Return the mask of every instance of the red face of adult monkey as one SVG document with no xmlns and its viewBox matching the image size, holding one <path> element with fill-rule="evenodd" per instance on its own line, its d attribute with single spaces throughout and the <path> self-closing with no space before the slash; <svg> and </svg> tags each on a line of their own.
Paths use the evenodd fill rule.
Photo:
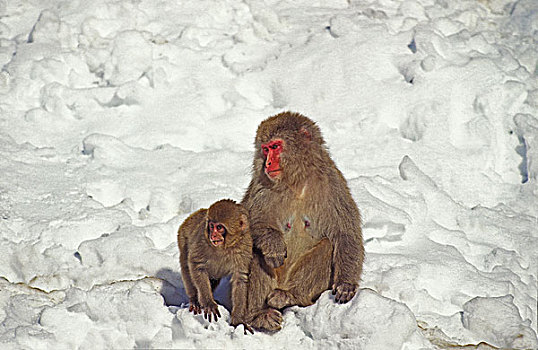
<svg viewBox="0 0 538 350">
<path fill-rule="evenodd" d="M 290 185 L 304 180 L 312 171 L 318 171 L 327 166 L 334 166 L 332 160 L 327 164 L 318 163 L 323 160 L 324 142 L 319 129 L 311 120 L 298 114 L 283 113 L 268 119 L 261 123 L 257 131 L 256 144 L 257 150 L 254 161 L 254 170 L 262 169 L 268 178 L 273 182 L 286 182 Z M 293 116 L 286 118 L 283 116 Z"/>
<path fill-rule="evenodd" d="M 267 176 L 271 179 L 275 179 L 280 175 L 282 171 L 280 161 L 280 154 L 282 153 L 284 145 L 284 141 L 280 139 L 277 139 L 261 145 L 265 157 L 264 170 Z"/>
<path fill-rule="evenodd" d="M 346 303 L 355 295 L 362 268 L 364 251 L 362 240 L 360 215 L 357 207 L 351 196 L 345 180 L 330 157 L 318 126 L 308 118 L 296 113 L 285 112 L 267 119 L 259 125 L 256 136 L 253 177 L 242 203 L 249 211 L 251 222 L 251 231 L 256 249 L 250 274 L 248 305 L 249 320 L 254 327 L 269 330 L 279 330 L 282 320 L 279 309 L 293 305 L 307 306 L 313 303 L 323 291 L 332 288 L 336 302 Z"/>
</svg>

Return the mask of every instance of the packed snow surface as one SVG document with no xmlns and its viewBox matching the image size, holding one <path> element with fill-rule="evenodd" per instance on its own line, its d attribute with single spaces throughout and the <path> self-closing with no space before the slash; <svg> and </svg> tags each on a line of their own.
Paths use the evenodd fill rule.
<svg viewBox="0 0 538 350">
<path fill-rule="evenodd" d="M 0 0 L 0 309 L 0 347 L 17 349 L 194 348 L 316 348 L 375 349 L 498 348 L 537 349 L 538 179 L 538 2 L 531 0 L 194 0 Z M 229 284 L 223 282 L 216 292 L 223 318 L 214 324 L 189 313 L 180 274 L 176 236 L 178 226 L 191 212 L 224 197 L 240 200 L 249 182 L 255 128 L 264 118 L 285 110 L 298 111 L 318 122 L 335 162 L 342 171 L 363 215 L 366 256 L 360 292 L 349 304 L 337 305 L 328 291 L 312 307 L 286 309 L 281 332 L 246 335 L 229 325 Z"/>
</svg>

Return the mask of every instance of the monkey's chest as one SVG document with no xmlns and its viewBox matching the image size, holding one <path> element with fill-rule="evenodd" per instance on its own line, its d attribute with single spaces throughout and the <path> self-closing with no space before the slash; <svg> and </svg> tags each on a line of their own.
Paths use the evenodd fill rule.
<svg viewBox="0 0 538 350">
<path fill-rule="evenodd" d="M 213 278 L 218 279 L 222 278 L 232 273 L 233 268 L 236 263 L 232 257 L 219 254 L 209 258 L 206 267 L 209 275 Z"/>
<path fill-rule="evenodd" d="M 285 218 L 282 222 L 284 237 L 287 249 L 287 254 L 286 265 L 291 266 L 320 241 L 320 236 L 316 222 L 312 220 L 309 216 L 301 213 L 294 213 L 294 214 Z"/>
</svg>

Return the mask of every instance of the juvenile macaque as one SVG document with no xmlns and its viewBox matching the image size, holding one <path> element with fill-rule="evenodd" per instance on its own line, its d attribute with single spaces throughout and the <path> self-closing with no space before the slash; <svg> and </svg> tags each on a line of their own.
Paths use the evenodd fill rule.
<svg viewBox="0 0 538 350">
<path fill-rule="evenodd" d="M 221 316 L 213 296 L 213 292 L 222 277 L 231 275 L 231 296 L 232 302 L 231 323 L 234 327 L 243 323 L 245 330 L 253 331 L 245 321 L 247 301 L 247 285 L 250 265 L 252 257 L 252 240 L 249 228 L 248 213 L 244 207 L 231 200 L 220 200 L 212 205 L 207 209 L 200 209 L 188 217 L 178 229 L 178 243 L 180 254 L 181 273 L 186 292 L 190 299 L 189 311 L 195 314 L 204 313 L 204 317 L 211 322 L 213 316 L 216 322 Z"/>
<path fill-rule="evenodd" d="M 252 179 L 241 203 L 248 209 L 255 252 L 251 269 L 248 292 L 248 320 L 254 328 L 275 331 L 281 328 L 282 318 L 281 309 L 293 305 L 305 306 L 313 304 L 324 290 L 332 289 L 336 302 L 347 303 L 356 293 L 361 274 L 364 255 L 360 213 L 350 193 L 346 181 L 329 155 L 319 128 L 315 123 L 306 117 L 296 113 L 285 112 L 266 119 L 259 125 L 256 136 Z"/>
</svg>

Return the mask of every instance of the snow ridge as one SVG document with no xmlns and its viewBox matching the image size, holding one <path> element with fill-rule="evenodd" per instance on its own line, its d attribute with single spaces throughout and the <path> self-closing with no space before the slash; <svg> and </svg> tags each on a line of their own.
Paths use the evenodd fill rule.
<svg viewBox="0 0 538 350">
<path fill-rule="evenodd" d="M 7 349 L 92 348 L 337 348 L 348 349 L 537 348 L 538 232 L 538 97 L 537 62 L 538 4 L 532 0 L 407 0 L 315 1 L 205 0 L 186 2 L 166 0 L 0 1 L 0 302 L 0 344 Z M 224 197 L 240 200 L 249 181 L 255 129 L 261 120 L 284 110 L 298 111 L 317 121 L 363 215 L 366 258 L 360 293 L 348 304 L 336 305 L 328 291 L 311 307 L 286 309 L 282 331 L 272 334 L 258 332 L 250 337 L 229 325 L 229 282 L 223 281 L 216 292 L 223 320 L 212 324 L 188 312 L 179 269 L 176 233 L 180 223 L 193 211 Z"/>
</svg>

